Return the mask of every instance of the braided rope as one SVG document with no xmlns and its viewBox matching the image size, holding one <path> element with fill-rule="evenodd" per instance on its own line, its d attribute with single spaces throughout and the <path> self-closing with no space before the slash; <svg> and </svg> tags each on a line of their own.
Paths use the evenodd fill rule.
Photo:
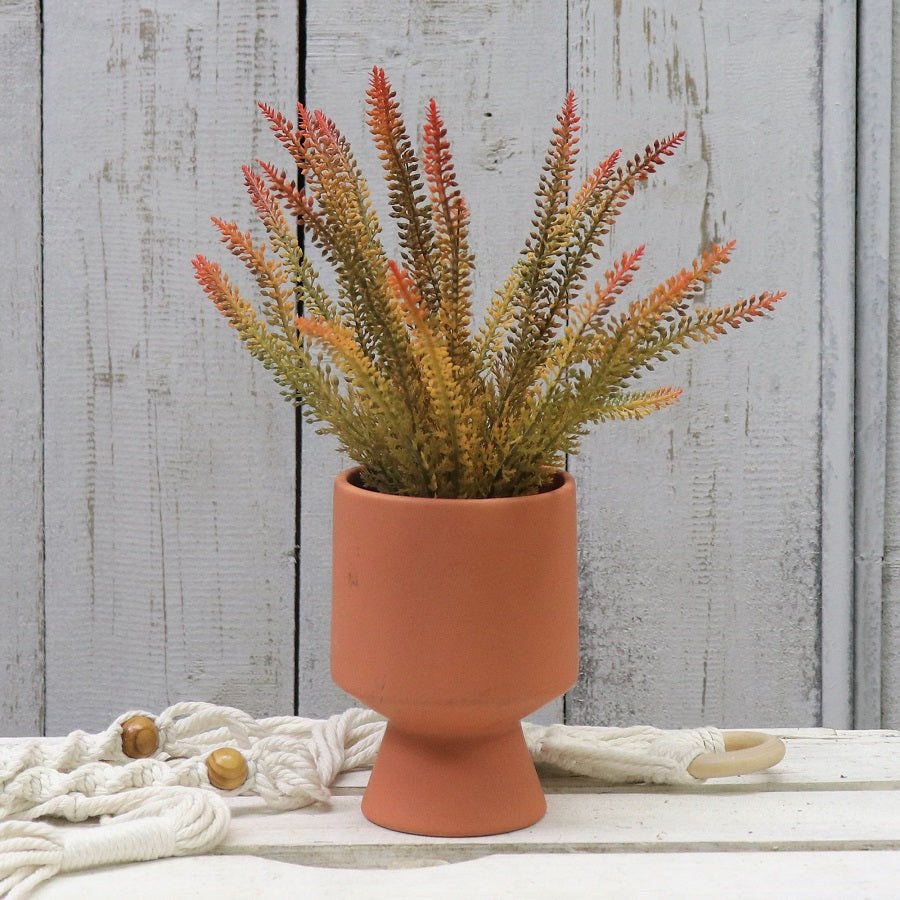
<svg viewBox="0 0 900 900">
<path fill-rule="evenodd" d="M 330 786 L 341 772 L 373 766 L 386 721 L 371 710 L 354 708 L 325 720 L 289 716 L 255 719 L 242 710 L 200 702 L 181 702 L 155 716 L 136 710 L 117 717 L 105 731 L 95 734 L 77 731 L 60 740 L 33 740 L 0 747 L 0 898 L 19 899 L 59 872 L 102 865 L 206 852 L 222 841 L 231 817 L 222 795 L 257 794 L 272 811 L 285 811 L 331 800 Z M 553 725 L 547 727 L 523 723 L 525 739 L 534 760 L 574 774 L 587 775 L 608 784 L 647 782 L 659 784 L 697 783 L 687 768 L 698 753 L 724 751 L 724 738 L 717 728 L 668 731 L 646 727 L 621 729 Z M 247 770 L 234 790 L 217 790 L 210 781 L 210 759 L 223 748 L 239 751 Z M 136 717 L 146 717 L 158 731 L 157 747 L 148 758 L 133 759 L 123 750 L 123 728 Z M 101 817 L 102 828 L 62 830 L 36 820 L 47 816 L 75 822 Z"/>
</svg>

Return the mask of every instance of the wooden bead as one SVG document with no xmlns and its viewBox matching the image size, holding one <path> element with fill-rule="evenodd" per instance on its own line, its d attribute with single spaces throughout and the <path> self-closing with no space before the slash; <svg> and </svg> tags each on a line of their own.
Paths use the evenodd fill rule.
<svg viewBox="0 0 900 900">
<path fill-rule="evenodd" d="M 136 759 L 151 757 L 159 747 L 159 736 L 156 724 L 147 716 L 135 716 L 125 721 L 122 725 L 122 748 L 124 755 Z"/>
<path fill-rule="evenodd" d="M 230 748 L 219 748 L 211 753 L 207 759 L 207 767 L 209 780 L 212 785 L 222 790 L 231 791 L 243 785 L 248 775 L 248 767 L 245 758 L 238 750 Z"/>
</svg>

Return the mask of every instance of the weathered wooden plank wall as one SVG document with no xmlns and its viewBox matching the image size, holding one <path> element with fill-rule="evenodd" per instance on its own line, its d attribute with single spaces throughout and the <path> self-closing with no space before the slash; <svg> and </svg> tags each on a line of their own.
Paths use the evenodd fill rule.
<svg viewBox="0 0 900 900">
<path fill-rule="evenodd" d="M 194 252 L 221 252 L 208 218 L 213 213 L 250 223 L 252 212 L 242 198 L 240 165 L 258 156 L 269 134 L 254 104 L 258 97 L 286 105 L 297 97 L 298 12 L 294 0 L 183 3 L 179 0 L 77 4 L 47 0 L 44 5 L 45 484 L 46 504 L 47 730 L 99 726 L 129 707 L 158 709 L 179 698 L 204 698 L 264 712 L 289 712 L 293 706 L 294 562 L 294 416 L 264 372 L 252 363 L 193 281 L 190 260 Z"/>
<path fill-rule="evenodd" d="M 0 263 L 0 467 L 0 733 L 14 736 L 41 733 L 43 704 L 43 572 L 42 527 L 43 497 L 42 469 L 41 320 L 41 155 L 40 12 L 37 0 L 15 0 L 0 9 L 0 81 L 4 95 L 4 119 L 0 137 L 0 244 L 4 249 Z"/>
<path fill-rule="evenodd" d="M 733 261 L 713 284 L 704 301 L 716 305 L 769 288 L 787 289 L 789 297 L 769 322 L 755 324 L 712 347 L 697 348 L 655 372 L 654 383 L 681 385 L 686 389 L 679 407 L 645 421 L 597 429 L 570 467 L 581 489 L 582 675 L 567 707 L 573 722 L 629 722 L 644 719 L 666 725 L 814 722 L 819 716 L 820 338 L 820 52 L 822 11 L 818 4 L 721 4 L 708 16 L 702 2 L 663 2 L 644 8 L 570 2 L 570 78 L 584 100 L 586 156 L 599 158 L 611 144 L 633 150 L 664 133 L 687 128 L 686 145 L 623 215 L 610 244 L 615 254 L 648 242 L 643 284 L 649 288 L 691 260 L 710 241 L 738 240 Z"/>
<path fill-rule="evenodd" d="M 200 296 L 188 266 L 193 252 L 218 253 L 208 214 L 253 221 L 241 196 L 239 164 L 278 153 L 253 104 L 260 97 L 289 110 L 296 96 L 301 47 L 296 0 L 183 4 L 177 0 L 91 4 L 13 0 L 0 6 L 0 76 L 12 122 L 0 138 L 5 247 L 0 305 L 7 325 L 0 333 L 0 541 L 0 734 L 99 727 L 129 706 L 155 709 L 183 696 L 232 703 L 262 714 L 289 711 L 296 690 L 302 712 L 323 715 L 349 702 L 329 681 L 328 650 L 331 479 L 347 463 L 308 428 L 295 448 L 293 412 Z M 852 385 L 851 342 L 835 350 L 836 322 L 853 323 L 851 283 L 832 263 L 842 232 L 834 167 L 843 138 L 831 130 L 848 66 L 826 70 L 829 22 L 855 26 L 855 3 L 722 2 L 713 13 L 698 0 L 669 0 L 640 7 L 583 0 L 474 2 L 307 0 L 306 25 L 308 101 L 326 107 L 355 144 L 381 201 L 378 166 L 365 132 L 363 95 L 372 63 L 384 64 L 401 94 L 410 122 L 420 120 L 426 98 L 437 96 L 451 132 L 460 178 L 472 205 L 482 308 L 523 241 L 545 144 L 567 85 L 582 98 L 584 166 L 619 146 L 632 151 L 662 133 L 687 127 L 687 143 L 624 213 L 610 253 L 648 242 L 644 287 L 682 266 L 709 240 L 738 239 L 738 254 L 708 294 L 713 303 L 772 286 L 791 292 L 776 316 L 659 370 L 659 381 L 686 387 L 681 406 L 646 421 L 597 429 L 571 464 L 580 484 L 583 633 L 582 675 L 565 711 L 572 722 L 749 725 L 818 723 L 823 684 L 830 684 L 837 716 L 849 709 L 850 603 L 840 604 L 853 546 L 822 561 L 821 550 L 848 536 L 841 498 L 852 497 L 853 473 L 836 440 L 853 409 L 834 385 Z M 881 700 L 885 724 L 899 722 L 898 475 L 897 374 L 889 371 L 886 541 Z M 302 452 L 300 610 L 294 613 L 295 451 Z M 891 293 L 897 297 L 897 95 L 895 91 Z M 900 340 L 892 307 L 891 347 Z"/>
</svg>

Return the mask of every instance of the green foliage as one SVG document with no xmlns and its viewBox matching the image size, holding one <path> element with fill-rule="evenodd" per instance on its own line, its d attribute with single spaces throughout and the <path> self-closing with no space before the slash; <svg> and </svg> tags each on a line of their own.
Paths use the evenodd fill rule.
<svg viewBox="0 0 900 900">
<path fill-rule="evenodd" d="M 480 330 L 472 331 L 472 256 L 468 245 L 469 211 L 457 183 L 443 121 L 433 100 L 427 109 L 420 160 L 407 133 L 395 95 L 382 70 L 374 68 L 368 95 L 368 122 L 385 169 L 391 215 L 398 228 L 401 261 L 387 259 L 368 188 L 345 138 L 323 113 L 300 107 L 297 126 L 263 103 L 261 109 L 302 174 L 302 188 L 271 164 L 260 163 L 260 174 L 244 167 L 245 185 L 268 237 L 261 246 L 234 224 L 213 219 L 226 246 L 254 275 L 262 301 L 257 312 L 216 264 L 199 255 L 194 261 L 197 279 L 253 355 L 271 370 L 282 391 L 362 466 L 366 485 L 382 492 L 421 496 L 479 498 L 538 492 L 550 467 L 561 465 L 565 453 L 576 453 L 589 423 L 643 417 L 676 401 L 681 391 L 670 387 L 635 391 L 633 382 L 656 363 L 699 341 L 707 342 L 771 310 L 783 294 L 766 292 L 718 309 L 695 307 L 692 303 L 729 257 L 734 245 L 713 246 L 688 267 L 616 314 L 614 305 L 637 271 L 644 247 L 624 256 L 585 294 L 587 275 L 615 219 L 638 184 L 654 172 L 683 140 L 683 132 L 659 141 L 620 165 L 618 152 L 600 164 L 572 196 L 579 124 L 574 95 L 568 95 L 557 121 L 538 185 L 531 232 L 509 277 L 493 298 Z M 328 297 L 294 233 L 297 220 L 337 274 L 337 298 Z"/>
</svg>

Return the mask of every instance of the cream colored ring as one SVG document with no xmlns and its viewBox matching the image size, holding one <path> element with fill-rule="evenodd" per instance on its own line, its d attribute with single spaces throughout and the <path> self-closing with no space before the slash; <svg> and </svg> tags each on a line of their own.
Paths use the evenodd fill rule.
<svg viewBox="0 0 900 900">
<path fill-rule="evenodd" d="M 760 771 L 775 765 L 782 760 L 785 754 L 785 746 L 782 740 L 772 735 L 749 731 L 728 731 L 723 733 L 725 745 L 725 752 L 721 753 L 710 752 L 699 754 L 688 767 L 689 774 L 699 779 L 734 776 Z"/>
</svg>

